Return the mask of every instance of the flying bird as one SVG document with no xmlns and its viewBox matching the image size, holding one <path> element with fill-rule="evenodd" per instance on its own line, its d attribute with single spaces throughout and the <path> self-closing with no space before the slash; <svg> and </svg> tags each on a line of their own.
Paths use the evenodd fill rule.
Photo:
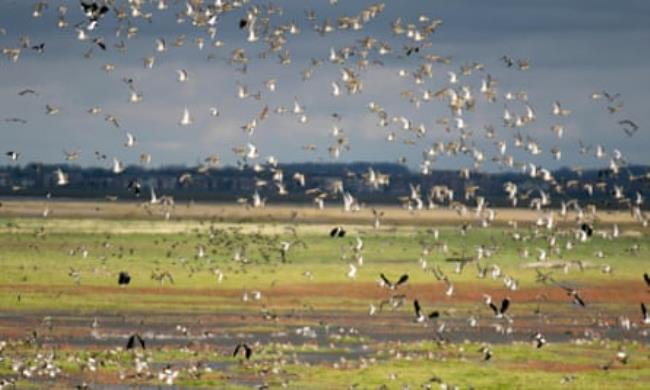
<svg viewBox="0 0 650 390">
<path fill-rule="evenodd" d="M 185 107 L 181 118 L 179 124 L 182 126 L 187 126 L 192 124 L 193 123 L 193 119 L 191 116 L 189 111 L 187 107 Z"/>
<path fill-rule="evenodd" d="M 391 290 L 394 290 L 402 284 L 406 283 L 409 279 L 409 275 L 405 274 L 401 275 L 399 279 L 394 283 L 393 283 L 382 273 L 380 274 L 381 282 L 381 287 L 385 286 Z"/>
<path fill-rule="evenodd" d="M 503 318 L 510 305 L 510 299 L 508 298 L 504 298 L 501 303 L 501 305 L 499 308 L 493 301 L 492 303 L 491 298 L 488 302 L 488 306 L 492 309 L 494 313 L 496 318 Z"/>
<path fill-rule="evenodd" d="M 425 321 L 428 319 L 434 319 L 439 317 L 439 312 L 437 311 L 433 311 L 426 315 L 422 312 L 421 307 L 418 300 L 416 298 L 414 301 L 414 309 L 416 317 L 416 322 L 420 322 L 420 323 Z"/>
<path fill-rule="evenodd" d="M 334 238 L 335 237 L 344 237 L 346 233 L 346 232 L 343 227 L 339 226 L 337 226 L 332 229 L 331 230 L 329 235 Z"/>
<path fill-rule="evenodd" d="M 243 351 L 245 359 L 249 361 L 251 357 L 253 352 L 252 348 L 245 343 L 238 343 L 234 350 L 232 357 L 233 356 L 234 357 L 238 356 L 239 353 L 240 355 L 240 351 Z"/>
<path fill-rule="evenodd" d="M 650 324 L 650 313 L 648 313 L 647 309 L 644 303 L 643 302 L 640 304 L 643 320 L 641 321 L 645 324 Z"/>
<path fill-rule="evenodd" d="M 145 341 L 137 332 L 129 337 L 128 342 L 127 340 L 126 350 L 129 350 L 137 348 L 138 346 L 143 349 L 146 349 Z"/>
</svg>

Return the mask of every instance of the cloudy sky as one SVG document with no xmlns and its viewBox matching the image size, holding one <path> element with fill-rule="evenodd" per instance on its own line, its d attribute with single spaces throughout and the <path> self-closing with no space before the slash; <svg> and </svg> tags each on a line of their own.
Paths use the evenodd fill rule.
<svg viewBox="0 0 650 390">
<path fill-rule="evenodd" d="M 177 15 L 186 10 L 185 1 L 168 0 L 169 8 L 158 12 L 155 2 L 144 1 L 143 11 L 154 13 L 150 21 L 131 17 L 121 25 L 138 26 L 138 35 L 127 39 L 124 27 L 116 37 L 118 24 L 112 11 L 102 19 L 87 41 L 78 40 L 75 25 L 86 21 L 78 1 L 49 1 L 41 17 L 33 18 L 34 1 L 0 0 L 0 48 L 19 48 L 21 37 L 28 37 L 31 45 L 45 44 L 43 53 L 27 48 L 14 63 L 6 54 L 0 58 L 0 144 L 4 150 L 21 152 L 19 162 L 64 163 L 63 150 L 81 150 L 78 165 L 109 166 L 110 162 L 95 159 L 95 150 L 135 165 L 141 153 L 151 153 L 153 166 L 176 164 L 194 165 L 215 153 L 226 166 L 238 160 L 231 148 L 251 142 L 259 147 L 261 159 L 272 154 L 282 162 L 334 161 L 327 150 L 335 141 L 330 132 L 335 123 L 349 140 L 350 150 L 342 153 L 338 161 L 396 161 L 402 156 L 413 169 L 422 162 L 422 154 L 436 142 L 458 141 L 459 129 L 439 124 L 440 119 L 453 117 L 446 100 L 422 101 L 419 108 L 399 95 L 406 90 L 419 95 L 449 86 L 448 71 L 459 73 L 457 87 L 468 86 L 477 97 L 476 110 L 462 114 L 468 131 L 474 132 L 467 143 L 484 152 L 488 161 L 497 152 L 493 141 L 504 140 L 517 161 L 531 162 L 548 167 L 605 165 L 608 160 L 578 154 L 578 140 L 587 145 L 602 144 L 608 154 L 617 147 L 630 163 L 650 164 L 650 109 L 650 30 L 648 1 L 475 0 L 403 0 L 386 2 L 384 11 L 357 31 L 336 31 L 321 37 L 312 26 L 346 15 L 353 16 L 374 2 L 342 0 L 333 6 L 329 0 L 274 1 L 284 12 L 270 16 L 271 26 L 295 21 L 301 33 L 286 36 L 291 63 L 283 66 L 275 53 L 259 58 L 268 46 L 262 40 L 249 44 L 246 31 L 238 29 L 238 23 L 252 3 L 263 9 L 267 2 L 252 2 L 218 18 L 214 40 L 203 27 L 193 27 L 188 19 L 178 24 Z M 444 21 L 418 55 L 405 56 L 404 45 L 416 45 L 408 38 L 391 34 L 391 22 L 400 17 L 404 26 L 417 22 L 421 15 Z M 355 55 L 342 65 L 329 62 L 329 50 L 355 46 L 365 36 L 390 44 L 394 53 L 382 56 L 371 50 L 368 70 L 357 69 Z M 538 119 L 520 130 L 505 128 L 502 117 L 505 107 L 521 115 L 524 104 L 504 100 L 505 92 L 525 90 Z M 420 139 L 396 122 L 382 128 L 367 105 L 375 101 L 392 117 L 403 116 L 428 130 Z M 412 77 L 399 77 L 400 69 L 412 74 L 422 62 L 423 53 L 451 57 L 451 64 L 434 64 L 433 77 L 418 86 Z M 363 93 L 333 97 L 331 83 L 340 79 L 342 67 L 352 68 L 363 82 Z M 543 153 L 534 156 L 514 149 L 513 135 L 518 132 L 539 142 Z M 433 168 L 456 168 L 472 165 L 469 156 L 437 156 Z M 488 73 L 497 81 L 498 101 L 489 104 L 478 90 Z M 607 100 L 591 100 L 591 93 L 602 90 L 621 94 L 619 111 L 610 115 Z M 228 61 L 232 50 L 244 47 L 249 59 L 246 75 Z M 266 104 L 271 111 L 267 120 L 259 122 L 253 136 L 246 135 L 240 128 L 257 116 Z M 272 111 L 280 105 L 292 110 L 295 98 L 304 107 L 307 122 L 302 124 L 292 112 L 280 116 Z M 531 69 L 524 71 L 506 67 L 500 56 L 530 60 Z M 639 125 L 639 131 L 629 138 L 617 122 L 628 118 Z M 129 88 L 121 79 L 131 78 L 143 101 L 129 103 Z M 555 99 L 572 112 L 566 117 L 552 116 L 551 109 Z M 261 91 L 261 99 L 237 98 L 238 85 L 245 85 L 252 94 Z M 67 5 L 67 29 L 56 28 L 60 4 Z M 486 68 L 461 77 L 459 67 L 477 62 Z M 195 122 L 190 126 L 178 125 L 184 107 L 188 108 Z M 491 123 L 497 131 L 495 140 L 485 139 L 483 127 Z M 312 59 L 322 60 L 305 82 L 301 73 L 311 66 Z M 549 129 L 556 123 L 565 126 L 564 136 L 559 140 Z M 169 49 L 162 53 L 155 52 L 155 39 L 164 38 Z M 126 132 L 134 134 L 138 143 L 132 148 L 125 148 Z M 185 83 L 177 82 L 177 69 L 186 69 L 190 79 Z M 277 90 L 271 93 L 263 84 L 268 79 L 277 79 Z M 150 56 L 157 58 L 152 69 L 143 67 L 143 58 Z M 109 47 L 104 52 L 91 40 L 100 36 Z M 550 151 L 554 146 L 562 150 L 562 160 L 553 160 Z M 118 129 L 103 119 L 110 113 L 121 123 Z M 46 115 L 47 104 L 60 108 L 58 115 Z M 87 112 L 90 107 L 101 107 L 102 113 L 94 116 Z M 182 48 L 172 45 L 179 35 L 185 38 Z M 124 41 L 127 50 L 121 53 L 113 45 Z M 210 117 L 209 107 L 218 107 L 220 116 Z M 39 95 L 17 95 L 27 87 Z M 316 144 L 316 152 L 301 149 L 305 144 Z M 116 66 L 112 73 L 101 70 L 106 63 Z M 200 51 L 195 39 L 205 38 L 205 47 Z M 395 142 L 385 141 L 391 131 L 397 136 Z M 308 20 L 306 11 L 314 11 L 315 21 Z M 483 169 L 499 169 L 488 162 Z M 26 119 L 24 124 L 4 119 Z"/>
</svg>

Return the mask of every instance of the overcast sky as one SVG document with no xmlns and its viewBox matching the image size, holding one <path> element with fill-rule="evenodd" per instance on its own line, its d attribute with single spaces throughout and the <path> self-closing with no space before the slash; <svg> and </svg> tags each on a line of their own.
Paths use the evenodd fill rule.
<svg viewBox="0 0 650 390">
<path fill-rule="evenodd" d="M 449 85 L 447 71 L 459 72 L 461 64 L 483 63 L 486 69 L 460 78 L 457 86 L 468 85 L 477 96 L 477 110 L 462 115 L 472 136 L 468 142 L 483 150 L 488 161 L 496 152 L 494 141 L 485 139 L 483 125 L 494 125 L 498 140 L 505 140 L 518 161 L 529 161 L 548 167 L 605 165 L 608 161 L 578 154 L 578 139 L 589 145 L 602 144 L 608 153 L 617 147 L 630 163 L 650 164 L 650 106 L 650 30 L 648 1 L 477 0 L 387 1 L 384 12 L 357 31 L 336 31 L 322 37 L 312 29 L 314 23 L 355 15 L 373 2 L 359 0 L 338 2 L 294 0 L 272 2 L 283 9 L 283 14 L 270 17 L 272 26 L 293 20 L 302 30 L 299 35 L 287 35 L 291 64 L 282 66 L 275 54 L 259 59 L 266 46 L 263 42 L 246 43 L 246 31 L 237 29 L 238 22 L 248 6 L 218 18 L 216 39 L 224 44 L 216 49 L 205 29 L 176 21 L 176 15 L 185 10 L 185 1 L 171 1 L 167 10 L 157 11 L 152 3 L 144 8 L 154 14 L 151 22 L 131 18 L 131 24 L 139 28 L 138 35 L 130 39 L 115 34 L 117 25 L 113 12 L 104 17 L 89 37 L 103 37 L 109 48 L 104 52 L 91 41 L 78 41 L 74 25 L 85 20 L 78 1 L 51 1 L 40 18 L 31 17 L 35 2 L 0 0 L 0 48 L 19 48 L 19 37 L 29 37 L 32 46 L 45 42 L 44 53 L 25 48 L 15 63 L 5 56 L 0 59 L 0 141 L 3 151 L 20 151 L 20 162 L 64 163 L 63 150 L 81 150 L 78 164 L 108 166 L 111 162 L 95 160 L 95 150 L 135 165 L 141 153 L 151 153 L 153 166 L 176 164 L 194 165 L 209 155 L 218 154 L 224 164 L 233 164 L 237 158 L 231 148 L 251 142 L 258 146 L 262 158 L 274 154 L 281 162 L 334 161 L 326 150 L 334 141 L 330 128 L 338 122 L 351 146 L 337 161 L 396 161 L 403 156 L 414 169 L 422 162 L 422 153 L 437 141 L 458 140 L 458 129 L 447 130 L 435 120 L 453 117 L 444 100 L 423 101 L 419 108 L 400 97 L 400 91 L 436 91 Z M 416 23 L 420 14 L 444 21 L 420 53 L 452 57 L 449 65 L 435 64 L 433 77 L 416 86 L 412 77 L 399 77 L 400 68 L 412 73 L 423 62 L 419 55 L 405 56 L 403 47 L 414 42 L 391 33 L 390 23 L 400 16 L 404 25 Z M 329 49 L 355 45 L 366 35 L 389 43 L 395 52 L 382 57 L 373 51 L 368 59 L 381 61 L 383 65 L 371 64 L 368 70 L 355 69 L 356 56 L 342 66 L 328 62 Z M 538 120 L 519 131 L 503 127 L 502 116 L 506 105 L 514 112 L 523 113 L 524 105 L 504 101 L 503 94 L 519 90 L 526 90 Z M 388 127 L 377 127 L 377 117 L 367 109 L 370 101 L 380 104 L 390 116 L 404 116 L 428 129 L 425 136 L 418 139 L 395 122 Z M 341 79 L 341 67 L 354 68 L 363 82 L 362 94 L 331 96 L 331 82 Z M 514 150 L 513 135 L 516 131 L 540 141 L 543 153 L 535 156 Z M 590 100 L 591 92 L 603 90 L 621 94 L 622 109 L 610 115 L 606 100 Z M 479 93 L 481 81 L 488 73 L 497 80 L 498 101 L 489 104 Z M 226 61 L 235 48 L 244 47 L 250 59 L 246 75 Z M 433 168 L 457 168 L 471 165 L 468 156 L 451 157 L 439 156 Z M 291 112 L 280 116 L 272 112 L 277 106 L 293 107 L 294 98 L 304 107 L 308 123 L 302 124 Z M 260 122 L 251 138 L 240 129 L 267 105 L 271 111 L 267 120 Z M 526 72 L 507 67 L 499 58 L 505 54 L 515 59 L 529 59 L 531 66 Z M 140 103 L 129 103 L 129 87 L 120 80 L 129 77 L 143 97 Z M 617 122 L 628 118 L 639 125 L 638 133 L 628 138 Z M 60 30 L 56 25 L 59 4 L 66 4 L 69 27 Z M 237 98 L 237 84 L 246 85 L 251 93 L 261 92 L 261 100 Z M 554 99 L 573 112 L 567 117 L 552 116 L 551 111 Z M 324 61 L 307 81 L 302 81 L 302 71 L 310 66 L 312 58 Z M 184 107 L 188 108 L 195 121 L 190 127 L 178 125 Z M 566 126 L 564 136 L 559 140 L 549 129 L 554 123 Z M 155 38 L 165 38 L 169 50 L 155 53 Z M 176 69 L 187 69 L 190 81 L 183 83 L 177 81 Z M 134 148 L 125 148 L 126 132 L 134 134 L 138 142 Z M 154 69 L 144 69 L 142 58 L 156 55 Z M 277 91 L 269 92 L 262 83 L 271 78 L 277 79 Z M 561 161 L 553 161 L 549 149 L 559 147 L 563 154 Z M 109 113 L 120 121 L 119 130 L 103 119 Z M 46 104 L 61 108 L 59 115 L 46 115 Z M 128 50 L 122 54 L 112 45 L 124 40 Z M 103 108 L 101 115 L 91 115 L 86 111 L 94 105 Z M 179 35 L 185 35 L 184 47 L 172 47 Z M 25 87 L 37 91 L 38 95 L 17 95 Z M 308 21 L 305 10 L 314 10 L 317 22 Z M 303 151 L 301 145 L 316 144 L 316 152 Z M 207 41 L 201 51 L 194 41 L 201 36 Z M 209 115 L 209 107 L 217 107 L 221 114 L 216 118 Z M 115 70 L 109 73 L 102 70 L 104 64 L 114 64 Z M 397 140 L 390 144 L 385 137 L 395 131 Z M 4 119 L 24 118 L 26 125 Z M 343 119 L 336 123 L 332 113 L 338 113 Z M 82 56 L 92 47 L 92 57 Z M 486 162 L 485 169 L 497 169 Z"/>
</svg>

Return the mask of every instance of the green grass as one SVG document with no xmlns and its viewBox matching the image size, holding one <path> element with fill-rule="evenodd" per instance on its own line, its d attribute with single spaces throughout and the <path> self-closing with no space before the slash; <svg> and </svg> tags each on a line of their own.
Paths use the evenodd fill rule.
<svg viewBox="0 0 650 390">
<path fill-rule="evenodd" d="M 7 312 L 70 313 L 90 316 L 95 312 L 120 313 L 157 312 L 182 314 L 228 312 L 257 314 L 262 304 L 281 312 L 312 305 L 317 310 L 366 312 L 370 300 L 333 294 L 267 297 L 268 290 L 309 286 L 326 290 L 337 284 L 348 287 L 376 281 L 381 271 L 393 279 L 404 272 L 410 275 L 409 285 L 441 285 L 430 273 L 424 273 L 418 261 L 425 247 L 431 252 L 425 256 L 428 266 L 440 266 L 459 288 L 503 288 L 501 280 L 477 279 L 474 264 L 460 274 L 454 273 L 454 265 L 444 260 L 451 255 L 473 255 L 480 244 L 494 251 L 493 257 L 481 260 L 482 265 L 497 264 L 504 273 L 517 279 L 522 289 L 541 286 L 535 282 L 535 273 L 521 265 L 535 261 L 536 248 L 548 248 L 549 232 L 519 228 L 526 241 L 513 241 L 510 230 L 502 228 L 472 229 L 462 237 L 457 227 L 441 226 L 438 241 L 427 227 L 402 227 L 376 231 L 366 226 L 351 226 L 345 239 L 330 239 L 328 225 L 292 225 L 299 235 L 295 238 L 285 224 L 213 224 L 193 221 L 175 222 L 15 218 L 0 220 L 0 310 Z M 478 344 L 451 344 L 443 348 L 430 341 L 397 344 L 373 342 L 363 335 L 330 336 L 331 347 L 304 345 L 267 344 L 257 351 L 251 365 L 241 366 L 228 355 L 229 351 L 200 350 L 189 353 L 167 347 L 146 352 L 153 362 L 185 364 L 198 361 L 230 363 L 227 369 L 195 378 L 184 372 L 176 383 L 182 387 L 239 387 L 248 380 L 262 381 L 255 373 L 273 372 L 262 377 L 270 384 L 299 388 L 377 388 L 382 385 L 399 390 L 407 383 L 412 389 L 429 384 L 435 375 L 447 383 L 464 387 L 485 388 L 643 388 L 650 380 L 650 352 L 645 344 L 625 343 L 631 361 L 605 372 L 599 368 L 616 354 L 619 343 L 591 342 L 586 344 L 552 343 L 538 351 L 526 342 L 491 346 L 495 358 L 482 363 Z M 583 271 L 572 268 L 568 274 L 554 270 L 555 278 L 593 287 L 609 280 L 639 284 L 642 273 L 649 271 L 650 245 L 646 234 L 624 236 L 614 240 L 595 237 L 584 243 L 576 243 L 566 231 L 556 231 L 560 248 L 570 239 L 576 248 L 562 253 L 562 260 L 587 260 L 597 267 Z M 336 367 L 331 364 L 305 365 L 279 361 L 294 353 L 337 354 L 358 343 L 371 343 L 375 353 L 367 364 L 355 360 Z M 239 326 L 238 332 L 270 332 L 284 329 L 288 324 L 317 325 L 316 319 L 286 320 L 281 324 L 258 322 Z M 59 359 L 66 374 L 89 379 L 72 360 L 108 351 L 67 350 Z M 353 250 L 357 235 L 364 239 L 363 262 L 354 281 L 347 278 L 348 263 L 355 262 Z M 133 355 L 117 351 L 104 370 L 117 377 L 119 366 L 132 364 Z M 447 304 L 441 296 L 435 307 L 460 313 L 472 311 L 482 303 Z M 262 301 L 244 304 L 240 299 L 244 290 L 264 290 Z M 150 277 L 153 271 L 170 271 L 175 283 L 161 285 Z M 4 357 L 37 354 L 33 347 L 24 345 L 4 352 Z M 304 241 L 305 247 L 295 243 L 282 263 L 279 251 L 280 241 Z M 133 278 L 130 286 L 117 288 L 117 273 L 127 270 Z M 532 312 L 533 302 L 522 302 L 512 308 L 515 314 Z M 0 362 L 0 377 L 12 376 L 10 358 Z M 249 260 L 248 264 L 234 262 L 234 252 L 244 250 Z M 598 309 L 616 311 L 618 304 L 602 302 Z M 600 267 L 606 263 L 614 268 L 613 276 L 602 273 Z M 199 245 L 205 246 L 206 254 L 202 259 L 195 257 Z M 523 260 L 518 253 L 527 246 L 531 257 Z M 569 384 L 560 384 L 566 375 L 576 376 Z M 223 282 L 217 283 L 216 270 L 224 272 Z M 78 282 L 68 274 L 73 269 L 80 274 Z M 594 256 L 599 250 L 607 254 L 603 260 Z M 33 386 L 33 382 L 21 382 L 21 387 Z M 640 248 L 636 253 L 628 250 L 637 244 Z M 143 382 L 158 384 L 154 377 Z M 314 276 L 310 279 L 303 275 L 307 270 Z"/>
</svg>

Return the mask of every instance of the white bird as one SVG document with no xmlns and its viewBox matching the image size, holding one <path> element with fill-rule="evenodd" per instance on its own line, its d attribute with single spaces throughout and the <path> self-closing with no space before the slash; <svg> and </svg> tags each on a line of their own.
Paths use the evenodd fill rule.
<svg viewBox="0 0 650 390">
<path fill-rule="evenodd" d="M 131 89 L 133 90 L 130 91 L 129 102 L 134 103 L 138 103 L 142 101 L 143 99 L 143 95 L 135 90 Z"/>
<path fill-rule="evenodd" d="M 356 279 L 357 272 L 357 268 L 354 264 L 350 263 L 349 266 L 349 270 L 347 274 L 347 277 L 351 279 Z"/>
<path fill-rule="evenodd" d="M 255 159 L 259 157 L 259 152 L 257 148 L 254 144 L 250 143 L 248 143 L 247 146 L 248 152 L 247 150 L 246 157 L 248 159 Z"/>
<path fill-rule="evenodd" d="M 336 82 L 332 82 L 332 95 L 336 97 L 340 96 L 341 92 L 341 90 L 339 84 Z"/>
<path fill-rule="evenodd" d="M 69 182 L 68 174 L 64 173 L 59 167 L 55 172 L 56 181 L 58 186 L 64 186 L 68 184 Z"/>
<path fill-rule="evenodd" d="M 118 174 L 123 173 L 126 168 L 123 162 L 119 161 L 117 158 L 113 158 L 113 160 L 112 169 L 113 173 Z"/>
<path fill-rule="evenodd" d="M 157 196 L 153 187 L 150 187 L 150 204 L 158 204 L 160 203 L 160 199 Z"/>
<path fill-rule="evenodd" d="M 47 115 L 56 115 L 60 113 L 60 109 L 58 107 L 52 106 L 48 104 L 47 106 L 46 104 L 46 111 Z"/>
<path fill-rule="evenodd" d="M 127 140 L 125 144 L 126 147 L 130 148 L 136 145 L 136 140 L 135 138 L 131 133 L 127 132 L 126 134 Z"/>
<path fill-rule="evenodd" d="M 571 112 L 571 110 L 566 109 L 562 108 L 561 104 L 557 101 L 556 100 L 553 104 L 553 115 L 560 116 L 568 116 Z"/>
<path fill-rule="evenodd" d="M 156 40 L 156 51 L 159 52 L 165 52 L 166 50 L 166 43 L 164 39 L 163 38 L 159 38 L 157 39 Z"/>
<path fill-rule="evenodd" d="M 177 70 L 178 77 L 178 81 L 181 82 L 185 82 L 187 81 L 189 76 L 187 71 L 184 69 L 181 69 Z"/>
<path fill-rule="evenodd" d="M 180 121 L 179 124 L 179 125 L 183 126 L 187 126 L 192 124 L 193 123 L 193 119 L 191 116 L 187 107 L 185 107 Z"/>
</svg>

